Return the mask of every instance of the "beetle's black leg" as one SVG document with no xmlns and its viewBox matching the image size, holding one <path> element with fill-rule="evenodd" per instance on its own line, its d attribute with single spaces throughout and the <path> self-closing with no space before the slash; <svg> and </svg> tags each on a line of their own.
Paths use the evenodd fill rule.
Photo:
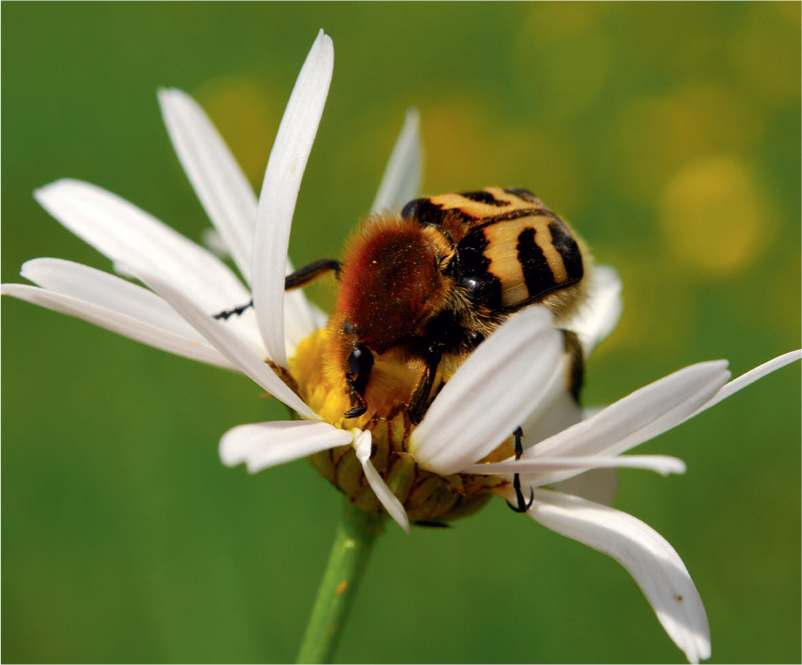
<svg viewBox="0 0 802 665">
<path fill-rule="evenodd" d="M 528 502 L 525 500 L 521 489 L 519 474 L 514 475 L 513 485 L 516 495 L 516 500 L 517 506 L 508 503 L 509 507 L 516 513 L 522 513 L 527 512 L 533 503 L 534 499 L 534 490 L 530 487 L 530 496 Z"/>
<path fill-rule="evenodd" d="M 577 334 L 563 329 L 564 347 L 570 358 L 566 378 L 566 387 L 577 402 L 583 382 L 584 368 L 584 353 Z M 521 488 L 520 477 L 516 472 L 513 481 L 513 486 L 516 496 L 517 505 L 507 504 L 516 512 L 527 512 L 534 500 L 534 491 L 530 487 L 530 496 L 527 502 L 524 497 Z M 515 440 L 515 460 L 520 459 L 523 453 L 522 439 L 524 434 L 520 425 L 513 433 Z"/>
<path fill-rule="evenodd" d="M 236 307 L 230 310 L 226 310 L 212 316 L 217 320 L 226 320 L 233 315 L 239 316 L 249 308 L 253 306 L 253 300 L 252 300 L 246 304 Z"/>
<path fill-rule="evenodd" d="M 334 270 L 339 277 L 341 269 L 341 263 L 333 259 L 322 259 L 311 263 L 299 269 L 285 277 L 285 291 L 296 289 L 307 285 L 316 280 L 328 272 Z M 249 308 L 253 306 L 253 299 L 248 303 L 213 315 L 213 318 L 219 320 L 226 320 L 234 315 L 238 316 L 242 314 Z"/>
<path fill-rule="evenodd" d="M 333 259 L 322 259 L 313 262 L 299 269 L 285 277 L 285 290 L 291 290 L 305 286 L 316 280 L 330 271 L 334 271 L 339 276 L 341 269 L 341 263 Z"/>
<path fill-rule="evenodd" d="M 514 449 L 515 451 L 515 458 L 516 460 L 520 459 L 523 453 L 522 440 L 523 436 L 523 431 L 520 425 L 514 430 L 513 434 L 515 441 Z"/>
<path fill-rule="evenodd" d="M 345 418 L 354 418 L 363 415 L 368 408 L 364 396 L 371 373 L 374 361 L 373 354 L 367 346 L 357 345 L 352 350 L 347 359 L 347 370 L 345 378 L 349 389 L 352 408 L 345 412 Z"/>
<path fill-rule="evenodd" d="M 364 398 L 355 388 L 353 384 L 355 382 L 346 379 L 350 393 L 351 406 L 353 407 L 344 413 L 344 418 L 355 418 L 364 414 L 367 410 L 367 404 Z"/>
<path fill-rule="evenodd" d="M 534 500 L 534 491 L 530 487 L 530 496 L 528 502 L 524 499 L 521 487 L 520 478 L 518 473 L 514 474 L 513 485 L 516 495 L 517 506 L 513 506 L 512 504 L 508 504 L 513 511 L 520 513 L 528 511 Z M 515 440 L 514 448 L 516 461 L 523 455 L 522 439 L 524 434 L 520 425 L 514 431 L 513 435 Z"/>
<path fill-rule="evenodd" d="M 422 419 L 429 404 L 429 395 L 431 391 L 440 361 L 442 357 L 442 347 L 438 344 L 432 344 L 427 348 L 426 364 L 424 372 L 415 389 L 408 410 L 410 420 L 412 424 L 418 424 Z"/>
<path fill-rule="evenodd" d="M 565 379 L 566 383 L 566 387 L 577 402 L 579 402 L 579 395 L 583 384 L 584 376 L 584 352 L 580 341 L 576 333 L 566 330 L 562 330 L 564 341 L 564 350 L 568 354 L 569 358 L 567 373 Z"/>
</svg>

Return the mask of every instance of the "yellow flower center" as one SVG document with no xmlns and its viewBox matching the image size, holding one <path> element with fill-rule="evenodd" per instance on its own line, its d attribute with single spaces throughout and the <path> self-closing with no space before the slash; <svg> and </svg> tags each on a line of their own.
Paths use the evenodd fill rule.
<svg viewBox="0 0 802 665">
<path fill-rule="evenodd" d="M 290 361 L 290 372 L 304 401 L 327 422 L 341 429 L 350 430 L 357 428 L 371 431 L 373 447 L 371 462 L 407 511 L 411 522 L 445 522 L 472 514 L 485 504 L 494 489 L 504 486 L 507 482 L 497 477 L 462 474 L 441 476 L 420 468 L 408 450 L 408 440 L 414 426 L 410 423 L 407 410 L 409 398 L 417 377 L 415 370 L 389 352 L 378 358 L 371 374 L 370 388 L 366 396 L 369 407 L 366 413 L 357 418 L 346 419 L 343 414 L 352 407 L 341 368 L 331 366 L 331 333 L 323 328 L 299 343 L 295 356 Z M 368 484 L 354 450 L 349 444 L 313 455 L 309 458 L 314 467 L 363 510 L 381 510 L 381 505 Z"/>
</svg>

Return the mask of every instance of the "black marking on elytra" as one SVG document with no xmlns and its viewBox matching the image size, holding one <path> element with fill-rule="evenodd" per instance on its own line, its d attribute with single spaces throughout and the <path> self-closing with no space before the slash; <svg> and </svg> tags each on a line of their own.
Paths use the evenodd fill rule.
<svg viewBox="0 0 802 665">
<path fill-rule="evenodd" d="M 504 191 L 509 194 L 516 196 L 521 199 L 533 203 L 537 203 L 537 199 L 532 193 L 527 190 L 522 188 L 513 187 L 511 188 L 505 188 Z"/>
<path fill-rule="evenodd" d="M 584 273 L 584 269 L 581 252 L 575 239 L 565 225 L 559 219 L 555 218 L 549 222 L 548 227 L 552 237 L 552 243 L 562 257 L 565 267 L 568 280 L 562 284 L 567 285 L 576 283 L 580 281 Z"/>
<path fill-rule="evenodd" d="M 558 286 L 555 282 L 554 276 L 541 248 L 536 241 L 536 230 L 531 227 L 522 230 L 518 237 L 517 257 L 522 269 L 525 283 L 529 294 L 528 300 L 539 298 L 544 294 L 552 292 Z"/>
<path fill-rule="evenodd" d="M 468 291 L 469 296 L 474 304 L 486 306 L 494 310 L 501 310 L 502 297 L 501 282 L 497 277 L 489 272 L 491 261 L 484 255 L 489 243 L 483 229 L 479 228 L 471 231 L 458 243 L 456 253 L 456 272 L 459 276 L 459 285 Z"/>
<path fill-rule="evenodd" d="M 489 245 L 489 241 L 482 229 L 473 229 L 457 245 L 457 256 L 459 273 L 465 275 L 481 275 L 486 273 L 491 261 L 483 255 Z"/>
<path fill-rule="evenodd" d="M 465 198 L 475 202 L 497 207 L 504 207 L 509 205 L 509 202 L 497 199 L 492 193 L 482 190 L 478 191 L 460 193 L 459 195 Z"/>
<path fill-rule="evenodd" d="M 430 198 L 422 198 L 411 201 L 404 206 L 401 213 L 404 218 L 410 217 L 414 218 L 417 222 L 423 225 L 432 224 L 441 226 L 445 218 L 449 211 L 444 209 L 440 204 L 434 204 Z"/>
<path fill-rule="evenodd" d="M 513 209 L 495 216 L 483 216 L 477 225 L 475 225 L 473 230 L 481 229 L 501 222 L 510 221 L 526 217 L 533 217 L 549 215 L 550 214 L 547 210 L 539 208 L 522 208 L 518 209 Z"/>
</svg>

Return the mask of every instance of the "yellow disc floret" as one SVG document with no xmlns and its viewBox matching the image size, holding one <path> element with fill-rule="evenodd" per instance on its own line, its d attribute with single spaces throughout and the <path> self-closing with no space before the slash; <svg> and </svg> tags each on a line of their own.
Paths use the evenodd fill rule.
<svg viewBox="0 0 802 665">
<path fill-rule="evenodd" d="M 349 430 L 357 428 L 371 431 L 373 446 L 371 462 L 405 508 L 411 522 L 445 522 L 474 513 L 486 503 L 495 488 L 505 485 L 506 481 L 493 476 L 461 475 L 440 476 L 419 467 L 406 447 L 413 427 L 408 416 L 408 400 L 415 381 L 415 373 L 402 359 L 389 354 L 379 357 L 371 381 L 370 410 L 356 418 L 345 418 L 344 413 L 351 407 L 346 390 L 337 379 L 338 373 L 327 371 L 327 359 L 332 357 L 330 352 L 331 334 L 328 329 L 318 331 L 300 343 L 295 356 L 290 361 L 290 371 L 300 395 L 308 405 L 326 421 L 339 428 Z M 368 484 L 354 450 L 349 444 L 312 455 L 309 459 L 318 471 L 348 496 L 360 509 L 381 511 L 381 505 Z"/>
</svg>

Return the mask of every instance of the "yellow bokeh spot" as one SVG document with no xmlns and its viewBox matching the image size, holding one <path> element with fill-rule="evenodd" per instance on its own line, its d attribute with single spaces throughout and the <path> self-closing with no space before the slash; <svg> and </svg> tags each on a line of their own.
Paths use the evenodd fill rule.
<svg viewBox="0 0 802 665">
<path fill-rule="evenodd" d="M 754 178 L 748 165 L 739 159 L 712 155 L 700 158 L 679 170 L 667 184 L 661 198 L 660 221 L 669 249 L 682 261 L 709 274 L 727 274 L 739 271 L 758 260 L 767 247 L 773 226 L 762 201 Z"/>
<path fill-rule="evenodd" d="M 710 153 L 741 152 L 750 151 L 762 139 L 765 122 L 763 116 L 750 100 L 742 97 L 736 89 L 724 87 L 708 81 L 681 87 L 666 96 L 636 98 L 623 107 L 615 122 L 611 124 L 612 140 L 616 150 L 615 161 L 619 172 L 616 181 L 622 195 L 638 204 L 652 207 L 668 179 L 687 163 Z"/>
<path fill-rule="evenodd" d="M 209 116 L 231 150 L 249 181 L 256 186 L 260 186 L 270 149 L 279 123 L 281 110 L 271 103 L 269 95 L 257 82 L 244 78 L 216 79 L 197 91 L 196 97 Z"/>
</svg>

